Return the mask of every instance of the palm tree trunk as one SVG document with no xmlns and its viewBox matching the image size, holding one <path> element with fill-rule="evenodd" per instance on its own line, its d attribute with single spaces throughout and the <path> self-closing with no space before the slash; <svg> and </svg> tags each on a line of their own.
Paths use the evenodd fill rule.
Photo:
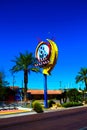
<svg viewBox="0 0 87 130">
<path fill-rule="evenodd" d="M 28 77 L 28 70 L 26 68 L 24 71 L 24 100 L 26 103 L 27 99 L 27 89 Z"/>
<path fill-rule="evenodd" d="M 84 81 L 85 83 L 85 89 L 87 92 L 87 81 L 86 77 Z"/>
<path fill-rule="evenodd" d="M 87 92 L 87 83 L 85 83 L 86 89 Z"/>
</svg>

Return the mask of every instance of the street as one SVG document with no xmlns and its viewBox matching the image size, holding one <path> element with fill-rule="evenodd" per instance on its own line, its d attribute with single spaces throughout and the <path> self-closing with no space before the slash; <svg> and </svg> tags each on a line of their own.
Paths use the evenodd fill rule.
<svg viewBox="0 0 87 130">
<path fill-rule="evenodd" d="M 67 109 L 63 111 L 58 111 L 45 113 L 39 114 L 30 115 L 18 117 L 14 117 L 10 118 L 0 119 L 0 130 L 86 130 L 87 128 L 87 107 L 80 107 L 82 108 L 71 109 Z"/>
</svg>

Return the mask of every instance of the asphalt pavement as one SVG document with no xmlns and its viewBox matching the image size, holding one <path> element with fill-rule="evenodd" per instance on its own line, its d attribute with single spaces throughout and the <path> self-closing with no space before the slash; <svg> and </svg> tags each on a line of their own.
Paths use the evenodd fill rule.
<svg viewBox="0 0 87 130">
<path fill-rule="evenodd" d="M 62 109 L 54 110 L 45 111 L 42 113 L 37 114 L 37 113 L 33 111 L 34 112 L 29 112 L 17 114 L 5 115 L 0 116 L 1 117 L 0 120 L 0 130 L 8 130 L 7 128 L 11 129 L 12 130 L 16 128 L 14 127 L 24 127 L 24 125 L 27 129 L 26 125 L 28 125 L 29 129 L 29 130 L 35 130 L 35 126 L 37 126 L 40 130 L 44 130 L 45 127 L 49 129 L 49 130 L 53 129 L 51 130 L 56 130 L 56 127 L 60 127 L 61 129 L 61 126 L 65 128 L 65 124 L 66 126 L 66 128 L 71 128 L 69 129 L 63 129 L 66 130 L 78 130 L 76 129 L 72 129 L 75 128 L 83 128 L 83 125 L 85 129 L 87 123 L 86 122 L 87 108 L 86 106 L 82 106 L 80 107 L 75 107 Z M 46 123 L 46 125 L 42 127 L 41 127 L 40 123 Z M 54 128 L 54 127 L 55 125 L 55 129 L 50 128 L 52 127 Z M 47 121 L 51 123 L 52 124 L 47 123 Z M 30 125 L 31 125 L 31 129 L 30 129 Z M 84 118 L 84 122 L 83 120 Z"/>
</svg>

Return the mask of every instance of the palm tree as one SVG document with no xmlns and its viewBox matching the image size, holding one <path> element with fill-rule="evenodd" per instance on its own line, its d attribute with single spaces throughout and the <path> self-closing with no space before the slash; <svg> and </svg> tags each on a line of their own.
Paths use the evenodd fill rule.
<svg viewBox="0 0 87 130">
<path fill-rule="evenodd" d="M 80 82 L 81 81 L 85 83 L 85 87 L 87 91 L 87 68 L 81 68 L 80 72 L 79 70 L 77 77 L 76 75 L 76 83 Z"/>
<path fill-rule="evenodd" d="M 25 72 L 24 73 L 24 101 L 28 100 L 27 99 L 27 91 L 28 77 L 28 73 L 30 73 L 30 71 L 39 72 L 39 68 L 37 68 L 34 66 L 36 61 L 35 58 L 34 58 L 32 53 L 28 53 L 28 51 L 27 51 L 23 54 L 24 53 L 19 53 L 19 56 L 15 56 L 15 59 L 11 61 L 15 63 L 15 65 L 11 68 L 11 72 L 13 73 L 21 71 Z"/>
</svg>

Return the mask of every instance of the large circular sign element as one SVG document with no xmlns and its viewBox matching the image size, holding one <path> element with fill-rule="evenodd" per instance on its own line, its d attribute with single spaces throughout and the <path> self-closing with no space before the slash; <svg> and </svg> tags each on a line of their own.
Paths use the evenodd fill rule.
<svg viewBox="0 0 87 130">
<path fill-rule="evenodd" d="M 36 57 L 38 60 L 39 61 L 44 61 L 48 59 L 50 55 L 50 47 L 47 43 L 43 42 L 41 42 L 37 48 L 36 51 Z"/>
</svg>

